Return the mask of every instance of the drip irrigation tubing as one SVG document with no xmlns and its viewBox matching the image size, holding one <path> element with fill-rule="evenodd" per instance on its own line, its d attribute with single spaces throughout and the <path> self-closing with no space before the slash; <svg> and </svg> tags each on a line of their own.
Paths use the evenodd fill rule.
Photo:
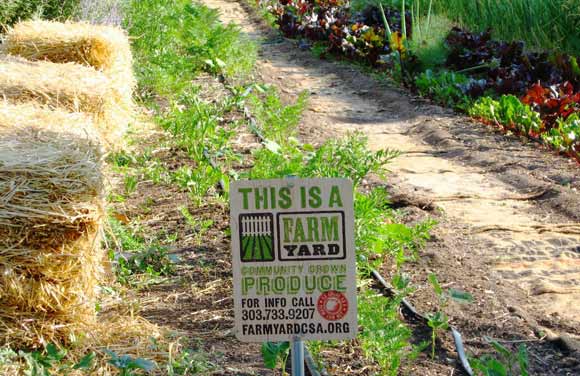
<svg viewBox="0 0 580 376">
<path fill-rule="evenodd" d="M 472 370 L 467 357 L 460 332 L 454 327 L 450 325 L 449 328 L 453 337 L 457 353 L 463 369 L 469 376 L 473 376 L 474 374 L 473 370 Z M 394 289 L 382 276 L 378 271 L 372 269 L 371 274 L 374 279 L 379 283 L 385 295 L 392 297 L 395 293 Z M 416 310 L 414 306 L 405 299 L 402 299 L 401 304 L 406 310 L 411 315 L 416 319 L 427 325 L 428 321 L 427 317 Z"/>
</svg>

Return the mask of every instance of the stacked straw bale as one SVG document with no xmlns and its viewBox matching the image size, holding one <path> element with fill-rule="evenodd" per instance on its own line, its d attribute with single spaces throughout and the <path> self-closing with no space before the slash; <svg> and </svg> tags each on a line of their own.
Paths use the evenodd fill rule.
<svg viewBox="0 0 580 376">
<path fill-rule="evenodd" d="M 25 122 L 33 118 L 33 114 L 28 114 L 23 126 L 12 126 L 6 111 L 0 113 L 0 160 L 0 341 L 18 346 L 39 346 L 51 342 L 69 342 L 80 327 L 87 328 L 94 324 L 96 291 L 102 274 L 103 252 L 99 247 L 100 226 L 103 216 L 103 178 L 101 172 L 101 155 L 88 140 L 65 131 L 78 125 L 73 116 L 67 123 L 65 115 L 59 119 L 63 132 L 57 130 L 54 123 L 44 129 L 26 126 Z M 39 109 L 40 118 L 46 114 Z"/>
<path fill-rule="evenodd" d="M 104 185 L 101 144 L 107 149 L 119 147 L 121 137 L 133 115 L 132 92 L 134 84 L 130 48 L 127 36 L 116 28 L 82 24 L 65 24 L 41 21 L 30 21 L 19 24 L 9 31 L 0 50 L 8 55 L 0 58 L 0 343 L 16 347 L 40 347 L 51 342 L 63 344 L 99 332 L 95 309 L 98 286 L 104 274 L 105 257 L 100 245 L 104 212 Z"/>
<path fill-rule="evenodd" d="M 63 23 L 48 21 L 35 20 L 22 22 L 17 24 L 7 32 L 2 49 L 7 54 L 20 56 L 30 60 L 45 60 L 57 63 L 76 63 L 92 67 L 102 72 L 111 79 L 111 84 L 119 95 L 119 107 L 130 114 L 133 108 L 132 95 L 135 84 L 132 68 L 132 57 L 129 40 L 127 33 L 118 27 L 81 23 Z"/>
<path fill-rule="evenodd" d="M 120 105 L 119 93 L 112 88 L 110 78 L 92 68 L 73 63 L 61 64 L 41 61 L 33 62 L 21 58 L 11 57 L 0 57 L 0 94 L 8 101 L 19 103 L 35 101 L 54 109 L 66 110 L 72 112 L 84 112 L 92 115 L 102 138 L 107 146 L 112 147 L 118 143 L 129 121 L 127 112 Z"/>
</svg>

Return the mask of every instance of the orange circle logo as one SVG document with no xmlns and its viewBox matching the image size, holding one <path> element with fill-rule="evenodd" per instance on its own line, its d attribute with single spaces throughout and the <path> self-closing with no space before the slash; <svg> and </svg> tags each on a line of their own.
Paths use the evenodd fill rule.
<svg viewBox="0 0 580 376">
<path fill-rule="evenodd" d="M 332 321 L 340 320 L 345 316 L 348 311 L 348 301 L 345 296 L 341 293 L 337 291 L 326 291 L 318 297 L 317 305 L 317 309 L 321 316 L 327 320 Z"/>
</svg>

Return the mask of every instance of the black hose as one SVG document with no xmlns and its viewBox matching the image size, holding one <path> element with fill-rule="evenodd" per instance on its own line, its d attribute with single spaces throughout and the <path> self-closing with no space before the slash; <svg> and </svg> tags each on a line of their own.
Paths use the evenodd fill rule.
<svg viewBox="0 0 580 376">
<path fill-rule="evenodd" d="M 454 340 L 456 351 L 461 362 L 462 367 L 469 376 L 474 376 L 473 370 L 471 368 L 467 356 L 465 352 L 461 334 L 454 327 L 450 326 L 449 329 L 451 332 Z M 395 295 L 395 289 L 381 276 L 379 272 L 373 269 L 371 274 L 379 283 L 383 289 L 383 293 L 391 297 Z M 400 302 L 406 310 L 415 318 L 426 324 L 428 320 L 426 316 L 419 313 L 405 298 Z"/>
<path fill-rule="evenodd" d="M 204 157 L 211 166 L 213 169 L 221 171 L 220 167 L 210 155 L 208 150 L 204 147 L 202 152 Z M 218 183 L 219 188 L 222 194 L 226 193 L 226 186 L 225 182 L 223 178 L 220 178 L 219 182 Z"/>
</svg>

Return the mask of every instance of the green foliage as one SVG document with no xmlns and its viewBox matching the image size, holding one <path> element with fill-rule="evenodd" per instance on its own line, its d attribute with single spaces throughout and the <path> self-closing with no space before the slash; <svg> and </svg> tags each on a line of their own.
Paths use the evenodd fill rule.
<svg viewBox="0 0 580 376">
<path fill-rule="evenodd" d="M 181 213 L 185 219 L 187 224 L 189 225 L 191 229 L 195 234 L 195 243 L 200 245 L 203 237 L 207 231 L 214 223 L 212 219 L 201 220 L 194 217 L 190 212 L 187 207 L 184 206 L 179 209 Z"/>
<path fill-rule="evenodd" d="M 384 177 L 387 171 L 385 167 L 388 163 L 398 156 L 398 152 L 387 149 L 371 152 L 367 146 L 368 140 L 366 136 L 359 132 L 355 132 L 342 139 L 332 139 L 326 142 L 315 152 L 309 160 L 300 176 L 325 177 L 348 177 L 352 180 L 355 187 L 359 185 L 366 176 L 371 173 Z"/>
<path fill-rule="evenodd" d="M 444 65 L 448 52 L 445 46 L 445 40 L 453 25 L 451 21 L 443 15 L 421 15 L 419 14 L 413 17 L 413 37 L 409 42 L 409 47 L 417 57 L 421 64 L 423 70 L 436 68 Z"/>
<path fill-rule="evenodd" d="M 218 19 L 218 11 L 186 0 L 176 0 L 168 2 L 161 2 L 157 0 L 132 0 L 126 19 L 130 35 L 135 37 L 133 44 L 136 59 L 139 63 L 136 67 L 142 97 L 146 99 L 156 95 L 173 97 L 189 87 L 193 78 L 201 71 L 223 74 L 228 77 L 236 77 L 250 73 L 256 58 L 256 46 L 241 35 L 239 28 L 233 25 L 223 26 Z"/>
<path fill-rule="evenodd" d="M 412 7 L 420 9 L 422 15 L 426 15 L 431 1 L 433 14 L 443 16 L 467 28 L 476 31 L 484 31 L 491 28 L 495 38 L 508 41 L 519 40 L 524 40 L 529 47 L 533 49 L 552 50 L 576 55 L 580 55 L 580 16 L 578 0 L 512 0 L 508 1 L 486 0 L 406 0 L 408 8 Z M 353 0 L 353 5 L 359 9 L 370 3 L 375 3 L 379 1 L 384 5 L 400 9 L 402 0 Z"/>
<path fill-rule="evenodd" d="M 201 374 L 205 374 L 214 370 L 216 366 L 208 360 L 206 355 L 201 352 L 188 349 L 181 352 L 178 357 L 170 361 L 167 365 L 167 374 L 170 376 L 185 376 Z"/>
<path fill-rule="evenodd" d="M 196 93 L 188 92 L 180 96 L 177 100 L 173 102 L 170 110 L 158 119 L 159 124 L 167 131 L 174 136 L 174 140 L 177 145 L 186 150 L 193 160 L 199 161 L 205 158 L 204 154 L 204 150 L 208 150 L 212 153 L 226 154 L 230 146 L 229 142 L 233 134 L 233 130 L 227 126 L 221 126 L 221 124 L 224 114 L 232 109 L 233 103 L 226 101 L 215 103 L 207 103 L 199 99 Z"/>
<path fill-rule="evenodd" d="M 473 299 L 472 295 L 464 291 L 453 289 L 449 289 L 448 291 L 444 291 L 435 274 L 432 273 L 428 275 L 428 280 L 433 288 L 439 303 L 439 311 L 427 314 L 428 326 L 432 329 L 431 336 L 431 356 L 433 360 L 435 356 L 435 345 L 437 333 L 442 330 L 447 330 L 449 327 L 448 318 L 444 311 L 447 304 L 450 299 L 462 304 L 471 303 Z"/>
<path fill-rule="evenodd" d="M 442 14 L 464 26 L 475 31 L 483 31 L 491 28 L 495 38 L 508 41 L 515 40 L 524 40 L 530 48 L 566 52 L 576 55 L 580 54 L 580 17 L 578 0 L 513 0 L 507 1 L 485 0 L 434 0 L 433 4 L 436 14 Z M 429 0 L 420 0 L 422 8 L 426 6 Z"/>
<path fill-rule="evenodd" d="M 161 276 L 167 276 L 173 274 L 175 270 L 174 259 L 168 254 L 166 249 L 155 242 L 157 241 L 148 241 L 138 234 L 137 230 L 129 228 L 114 218 L 110 217 L 109 222 L 108 240 L 117 244 L 118 252 L 115 252 L 112 248 L 109 252 L 110 259 L 115 262 L 115 271 L 118 281 L 125 284 L 135 284 L 144 276 L 154 280 Z"/>
<path fill-rule="evenodd" d="M 470 364 L 477 375 L 486 376 L 529 376 L 529 360 L 526 346 L 522 344 L 519 345 L 515 353 L 497 341 L 489 338 L 485 338 L 496 352 L 495 355 L 488 354 L 484 355 L 479 358 L 470 358 Z"/>
<path fill-rule="evenodd" d="M 37 17 L 41 18 L 62 20 L 69 19 L 79 6 L 80 0 L 3 0 L 0 4 L 0 27 L 5 26 L 9 26 L 21 20 Z"/>
<path fill-rule="evenodd" d="M 358 300 L 358 307 L 359 321 L 361 324 L 361 330 L 359 336 L 363 350 L 367 356 L 374 360 L 379 364 L 381 370 L 380 375 L 397 375 L 399 367 L 402 361 L 410 352 L 410 347 L 409 340 L 411 336 L 411 330 L 403 323 L 399 319 L 398 309 L 403 296 L 401 295 L 391 300 L 368 289 L 363 289 L 359 295 Z"/>
<path fill-rule="evenodd" d="M 66 361 L 67 350 L 59 348 L 54 343 L 49 343 L 43 351 L 38 350 L 33 352 L 19 351 L 18 356 L 26 362 L 26 370 L 23 372 L 28 376 L 50 376 L 54 374 L 68 374 L 73 370 L 82 370 L 91 371 L 93 362 L 96 355 L 93 351 L 81 358 L 78 362 L 73 364 Z M 16 355 L 11 349 L 9 354 L 10 360 L 14 360 Z M 0 365 L 4 362 L 0 360 Z"/>
<path fill-rule="evenodd" d="M 155 368 L 155 364 L 153 361 L 141 358 L 135 358 L 129 355 L 118 355 L 113 351 L 106 349 L 104 350 L 110 358 L 107 362 L 119 370 L 119 376 L 130 376 L 137 375 L 137 370 L 142 370 L 146 372 L 150 372 Z"/>
<path fill-rule="evenodd" d="M 265 367 L 271 369 L 275 369 L 279 366 L 284 370 L 289 353 L 289 349 L 290 345 L 289 342 L 281 342 L 277 343 L 271 342 L 264 342 L 261 347 L 261 352 Z"/>
<path fill-rule="evenodd" d="M 428 221 L 410 227 L 402 224 L 396 223 L 394 213 L 389 207 L 388 195 L 384 189 L 377 188 L 366 194 L 355 192 L 355 242 L 358 258 L 359 272 L 366 273 L 380 266 L 385 261 L 383 255 L 390 255 L 399 267 L 410 259 L 415 259 L 418 251 L 429 238 L 429 232 L 436 222 Z"/>
<path fill-rule="evenodd" d="M 503 95 L 499 100 L 495 100 L 488 97 L 483 97 L 479 99 L 469 108 L 468 113 L 472 116 L 494 122 L 516 130 L 524 134 L 538 134 L 542 126 L 540 116 L 537 112 L 533 111 L 529 105 L 524 104 L 516 97 L 512 95 Z"/>
<path fill-rule="evenodd" d="M 257 93 L 253 93 L 246 98 L 246 102 L 259 127 L 262 134 L 266 139 L 282 144 L 289 137 L 295 137 L 300 120 L 307 103 L 308 95 L 305 91 L 301 93 L 294 104 L 284 105 L 276 89 L 270 86 Z"/>
<path fill-rule="evenodd" d="M 203 163 L 194 168 L 186 166 L 180 168 L 171 174 L 171 179 L 180 187 L 188 191 L 192 200 L 198 205 L 201 205 L 204 198 L 210 191 L 216 187 L 221 180 L 226 176 L 219 170 L 207 163 Z"/>
<path fill-rule="evenodd" d="M 449 107 L 464 108 L 470 101 L 469 97 L 464 94 L 460 86 L 468 83 L 469 79 L 465 76 L 458 73 L 446 71 L 435 73 L 429 69 L 419 75 L 415 80 L 415 84 L 419 93 L 424 96 L 430 97 L 439 103 Z"/>
<path fill-rule="evenodd" d="M 548 133 L 545 133 L 541 136 L 544 141 L 558 151 L 569 151 L 578 152 L 578 144 L 580 141 L 580 115 L 575 113 L 571 115 L 565 120 L 561 118 L 557 120 L 557 127 L 550 129 Z"/>
<path fill-rule="evenodd" d="M 255 164 L 249 174 L 251 179 L 283 177 L 291 175 L 302 177 L 346 177 L 351 178 L 355 186 L 361 183 L 362 179 L 370 173 L 374 173 L 383 176 L 387 171 L 384 166 L 399 154 L 388 149 L 375 152 L 368 151 L 366 137 L 361 133 L 353 133 L 342 139 L 338 140 L 331 139 L 315 150 L 309 145 L 300 145 L 297 140 L 290 138 L 282 145 L 272 142 L 266 142 L 265 147 L 254 153 Z"/>
</svg>

